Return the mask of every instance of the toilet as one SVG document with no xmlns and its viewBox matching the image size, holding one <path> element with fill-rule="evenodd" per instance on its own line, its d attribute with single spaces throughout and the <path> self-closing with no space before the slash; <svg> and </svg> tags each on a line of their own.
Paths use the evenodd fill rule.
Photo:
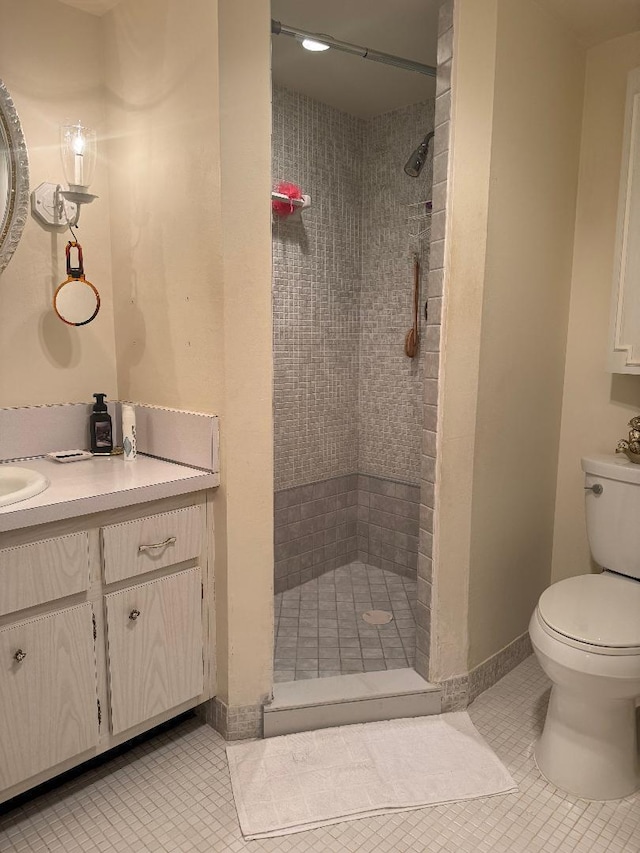
<svg viewBox="0 0 640 853">
<path fill-rule="evenodd" d="M 585 473 L 586 521 L 591 554 L 603 572 L 573 577 L 554 584 L 543 593 L 528 625 L 532 644 L 540 665 L 553 684 L 543 732 L 535 747 L 535 759 L 543 777 L 570 794 L 593 800 L 607 800 L 625 797 L 640 788 L 636 703 L 640 695 L 640 465 L 631 463 L 622 455 L 583 457 L 582 468 Z"/>
</svg>

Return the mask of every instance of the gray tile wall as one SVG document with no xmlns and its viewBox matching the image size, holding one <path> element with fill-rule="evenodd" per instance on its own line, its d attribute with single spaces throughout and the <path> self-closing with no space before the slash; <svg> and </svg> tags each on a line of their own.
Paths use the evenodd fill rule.
<svg viewBox="0 0 640 853">
<path fill-rule="evenodd" d="M 417 179 L 406 176 L 402 166 L 434 123 L 434 101 L 413 105 L 365 121 L 345 114 L 297 93 L 274 87 L 273 178 L 291 180 L 312 196 L 312 208 L 291 219 L 274 218 L 274 301 L 275 491 L 317 482 L 356 471 L 401 482 L 419 484 L 424 363 L 428 360 L 423 318 L 421 324 L 423 342 L 418 359 L 410 360 L 404 354 L 404 338 L 412 322 L 413 252 L 421 255 L 424 287 L 428 265 L 428 233 L 413 239 L 411 231 L 426 230 L 427 221 L 409 221 L 416 210 L 408 205 L 431 198 L 431 160 Z"/>
<path fill-rule="evenodd" d="M 428 281 L 428 318 L 425 345 L 424 416 L 422 440 L 420 523 L 419 530 L 417 636 L 416 670 L 428 681 L 429 675 L 432 586 L 433 570 L 432 564 L 436 481 L 438 376 L 439 372 L 443 286 L 445 259 L 445 243 L 448 161 L 450 140 L 451 85 L 454 9 L 454 0 L 446 0 L 440 7 L 436 94 L 433 181 L 433 208 L 430 250 L 430 267 Z"/>
<path fill-rule="evenodd" d="M 358 304 L 361 268 L 362 121 L 298 93 L 275 86 L 273 93 L 273 179 L 295 182 L 312 200 L 312 209 L 289 219 L 273 218 L 273 248 L 275 491 L 349 474 L 357 470 Z"/>
<path fill-rule="evenodd" d="M 366 475 L 359 475 L 358 483 L 358 559 L 362 562 L 414 579 L 417 574 L 420 492 L 418 486 L 396 482 Z"/>
<path fill-rule="evenodd" d="M 357 559 L 357 475 L 353 474 L 275 492 L 275 589 L 276 593 L 292 588 Z"/>
<path fill-rule="evenodd" d="M 418 559 L 419 487 L 369 476 L 355 474 L 275 492 L 275 591 L 280 592 L 295 587 L 327 572 L 357 560 L 415 580 Z"/>
<path fill-rule="evenodd" d="M 410 155 L 434 125 L 434 100 L 405 107 L 373 118 L 366 122 L 363 188 L 362 238 L 363 242 L 360 314 L 358 397 L 359 472 L 406 483 L 419 484 L 421 436 L 423 421 L 423 379 L 427 353 L 423 313 L 429 257 L 428 218 L 413 219 L 426 211 L 421 203 L 431 199 L 432 161 L 430 155 L 418 178 L 406 176 L 403 167 Z M 422 344 L 415 359 L 409 359 L 404 352 L 405 337 L 413 322 L 413 254 L 421 260 L 421 284 L 419 326 Z"/>
<path fill-rule="evenodd" d="M 402 166 L 434 123 L 434 102 L 425 102 L 364 121 L 349 116 L 300 94 L 276 87 L 274 91 L 273 179 L 291 180 L 312 196 L 312 208 L 296 218 L 274 221 L 274 382 L 276 525 L 276 591 L 282 591 L 356 559 L 414 578 L 418 562 L 420 458 L 424 399 L 431 399 L 434 383 L 424 379 L 434 372 L 433 334 L 424 322 L 425 277 L 429 262 L 428 221 L 414 221 L 413 203 L 431 198 L 431 159 L 417 180 L 407 177 Z M 420 254 L 422 269 L 419 357 L 411 361 L 404 354 L 404 338 L 412 322 L 413 253 Z M 352 486 L 354 471 L 361 475 L 358 488 Z M 424 608 L 419 624 L 427 631 Z"/>
</svg>

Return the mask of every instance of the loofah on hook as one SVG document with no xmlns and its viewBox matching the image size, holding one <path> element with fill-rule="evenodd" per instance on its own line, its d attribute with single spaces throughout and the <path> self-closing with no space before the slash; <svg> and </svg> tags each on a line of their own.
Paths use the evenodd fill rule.
<svg viewBox="0 0 640 853">
<path fill-rule="evenodd" d="M 277 184 L 274 188 L 275 192 L 286 196 L 290 199 L 302 200 L 303 196 L 301 190 L 298 186 L 290 182 L 282 181 Z M 282 217 L 289 216 L 295 212 L 296 208 L 292 203 L 282 200 L 277 199 L 272 201 L 272 209 L 275 214 Z"/>
</svg>

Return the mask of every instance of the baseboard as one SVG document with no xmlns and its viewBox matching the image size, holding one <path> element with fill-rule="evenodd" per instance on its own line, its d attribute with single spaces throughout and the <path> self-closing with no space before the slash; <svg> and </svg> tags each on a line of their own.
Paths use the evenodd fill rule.
<svg viewBox="0 0 640 853">
<path fill-rule="evenodd" d="M 197 708 L 198 716 L 217 731 L 226 740 L 231 741 L 256 738 L 262 738 L 263 734 L 262 725 L 262 712 L 263 704 L 238 706 L 229 706 L 217 696 Z"/>
<path fill-rule="evenodd" d="M 497 682 L 533 653 L 531 642 L 527 631 L 500 651 L 477 666 L 469 674 L 469 703 L 473 702 L 480 694 Z"/>
</svg>

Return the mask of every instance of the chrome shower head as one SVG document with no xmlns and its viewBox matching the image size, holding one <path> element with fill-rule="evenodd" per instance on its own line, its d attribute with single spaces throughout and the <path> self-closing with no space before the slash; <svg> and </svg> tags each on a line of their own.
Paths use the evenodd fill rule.
<svg viewBox="0 0 640 853">
<path fill-rule="evenodd" d="M 434 136 L 434 132 L 430 131 L 424 138 L 418 147 L 411 155 L 404 167 L 405 173 L 412 177 L 418 177 L 423 167 L 426 160 L 430 141 Z"/>
</svg>

